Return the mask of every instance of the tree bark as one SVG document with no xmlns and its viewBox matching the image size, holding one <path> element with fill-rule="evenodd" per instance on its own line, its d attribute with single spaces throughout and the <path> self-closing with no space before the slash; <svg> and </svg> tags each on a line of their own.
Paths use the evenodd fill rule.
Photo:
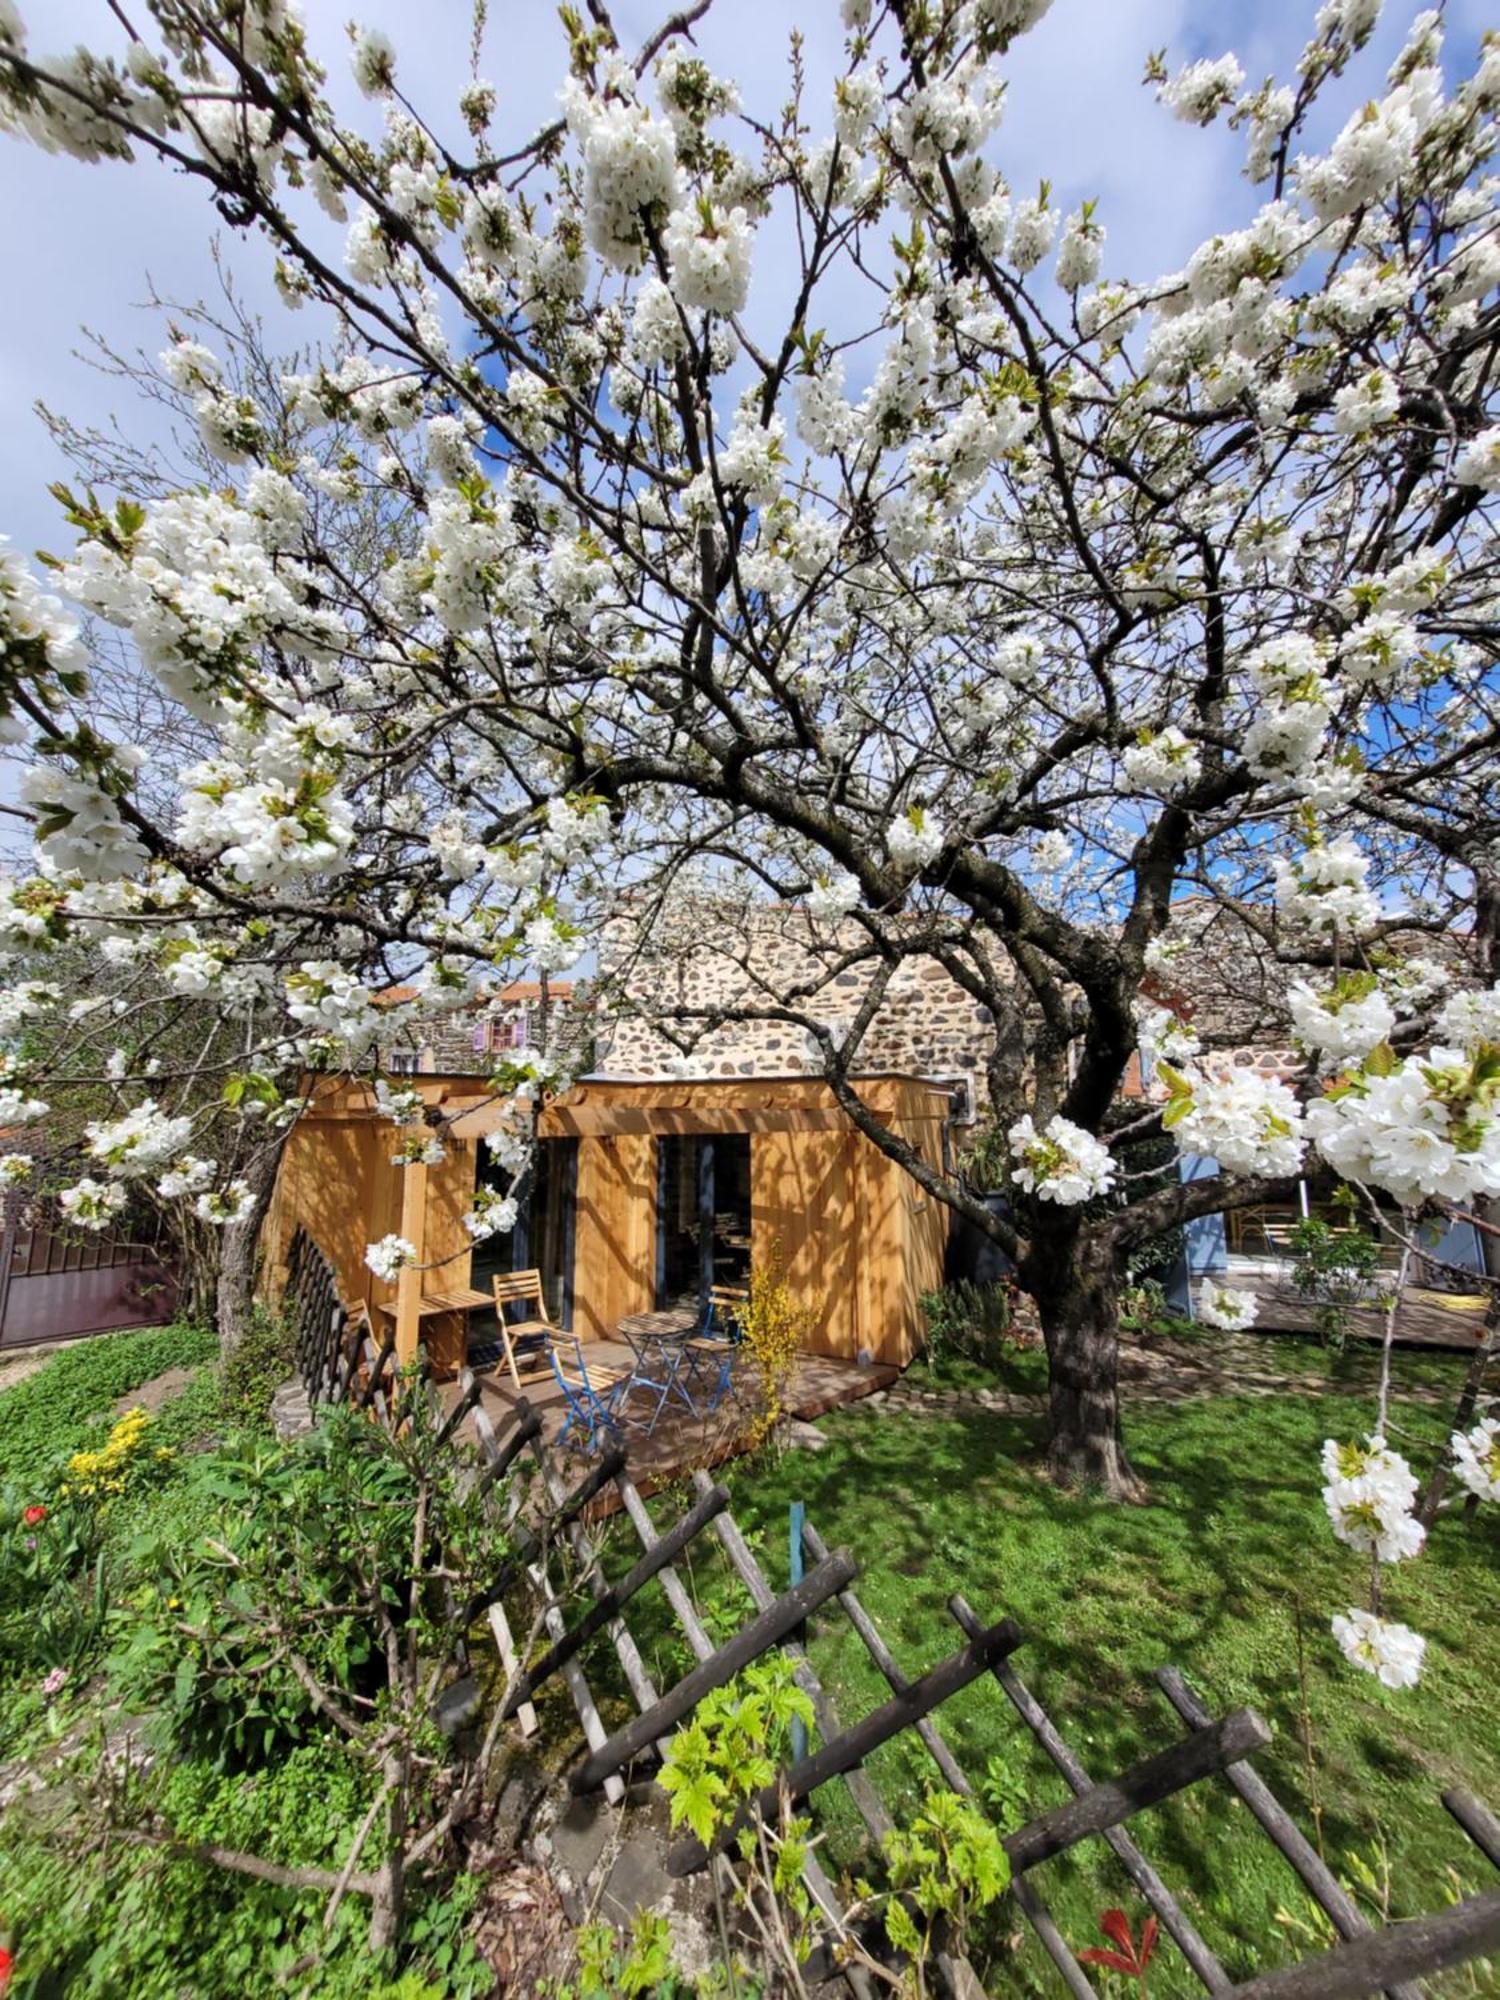
<svg viewBox="0 0 1500 2000">
<path fill-rule="evenodd" d="M 285 1132 L 256 1150 L 243 1175 L 253 1194 L 253 1205 L 245 1220 L 223 1228 L 216 1292 L 217 1320 L 221 1353 L 227 1357 L 238 1346 L 250 1326 L 253 1314 L 259 1238 L 269 1206 L 287 1136 Z"/>
<path fill-rule="evenodd" d="M 214 1319 L 219 1268 L 216 1246 L 210 1239 L 213 1232 L 190 1215 L 180 1225 L 177 1234 L 182 1283 L 177 1310 L 179 1317 L 193 1324 L 207 1325 Z"/>
<path fill-rule="evenodd" d="M 406 1857 L 408 1834 L 406 1789 L 410 1774 L 410 1757 L 404 1748 L 389 1752 L 383 1760 L 382 1776 L 387 1795 L 385 1853 L 375 1877 L 368 1941 L 372 1952 L 377 1954 L 392 1950 L 398 1942 L 404 1910 Z"/>
<path fill-rule="evenodd" d="M 1037 1303 L 1049 1364 L 1050 1435 L 1045 1459 L 1049 1473 L 1062 1487 L 1091 1487 L 1116 1500 L 1139 1501 L 1145 1497 L 1145 1487 L 1130 1465 L 1121 1432 L 1118 1387 L 1119 1314 L 1122 1273 L 1113 1245 L 1086 1230 L 1048 1234 L 1029 1254 L 1022 1275 Z"/>
</svg>

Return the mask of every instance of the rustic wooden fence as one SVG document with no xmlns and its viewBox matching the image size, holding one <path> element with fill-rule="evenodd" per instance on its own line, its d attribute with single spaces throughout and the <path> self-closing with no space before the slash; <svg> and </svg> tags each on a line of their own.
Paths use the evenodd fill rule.
<svg viewBox="0 0 1500 2000">
<path fill-rule="evenodd" d="M 376 1407 L 387 1414 L 393 1390 L 394 1330 L 378 1345 L 373 1337 L 368 1316 L 362 1306 L 352 1310 L 341 1301 L 334 1266 L 308 1233 L 300 1228 L 293 1237 L 287 1255 L 287 1285 L 281 1303 L 295 1326 L 295 1361 L 311 1405 L 336 1404 L 352 1398 L 358 1408 Z"/>
<path fill-rule="evenodd" d="M 1051 1915 L 1033 1876 L 1046 1862 L 1096 1835 L 1106 1842 L 1204 1992 L 1230 2000 L 1353 2000 L 1383 1992 L 1393 2000 L 1421 2000 L 1421 1978 L 1500 1949 L 1500 1888 L 1414 1919 L 1374 1927 L 1249 1762 L 1272 1732 L 1251 1708 L 1215 1717 L 1179 1670 L 1164 1667 L 1155 1678 L 1182 1727 L 1160 1750 L 1107 1779 L 1093 1777 L 1016 1667 L 1024 1636 L 1008 1617 L 987 1623 L 957 1594 L 947 1604 L 961 1645 L 915 1678 L 897 1663 L 855 1590 L 860 1564 L 848 1550 L 828 1550 L 810 1521 L 801 1526 L 808 1573 L 785 1592 L 774 1591 L 729 1509 L 728 1491 L 698 1471 L 693 1505 L 666 1531 L 659 1529 L 628 1473 L 623 1449 L 608 1450 L 569 1485 L 536 1409 L 520 1398 L 498 1434 L 481 1405 L 479 1381 L 465 1369 L 442 1433 L 453 1437 L 467 1419 L 478 1443 L 481 1483 L 504 1509 L 515 1552 L 484 1596 L 455 1611 L 460 1665 L 467 1668 L 466 1634 L 486 1618 L 509 1680 L 504 1709 L 529 1734 L 539 1726 L 531 1698 L 560 1674 L 577 1713 L 586 1748 L 569 1777 L 573 1791 L 623 1799 L 626 1770 L 664 1754 L 673 1732 L 704 1696 L 774 1647 L 786 1651 L 812 1704 L 819 1744 L 786 1767 L 760 1803 L 769 1811 L 784 1794 L 797 1806 L 839 1780 L 876 1848 L 895 1824 L 865 1766 L 875 1749 L 910 1729 L 946 1788 L 969 1797 L 975 1790 L 940 1731 L 937 1714 L 954 1693 L 980 1679 L 992 1680 L 1059 1772 L 1073 1796 L 1004 1835 L 1017 1906 L 1075 2000 L 1097 2000 L 1097 1991 Z M 1246 1809 L 1328 1921 L 1339 1942 L 1296 1963 L 1237 1983 L 1128 1829 L 1134 1818 L 1193 1785 L 1220 1781 Z M 291 1246 L 300 1359 L 313 1401 L 354 1399 L 393 1420 L 389 1342 L 380 1347 L 339 1305 L 328 1260 L 303 1236 Z M 847 1726 L 809 1658 L 803 1628 L 818 1611 L 844 1617 L 891 1691 L 887 1701 Z M 751 1597 L 755 1614 L 728 1642 L 715 1646 L 675 1564 L 709 1532 Z M 665 1692 L 657 1688 L 623 1613 L 650 1581 L 657 1580 L 696 1665 Z M 814 1852 L 803 1877 L 829 1929 L 806 1972 L 807 1984 L 840 1970 L 860 2000 L 875 2000 L 872 1982 L 856 1963 L 840 1965 L 834 1946 L 847 1921 L 838 1890 Z M 603 1636 L 611 1646 L 638 1714 L 613 1734 L 606 1729 L 583 1667 L 584 1652 Z M 1500 1870 L 1500 1821 L 1466 1791 L 1448 1791 L 1442 1801 L 1479 1853 Z M 621 1513 L 642 1553 L 623 1578 L 607 1579 L 599 1517 Z M 542 1652 L 521 1660 L 504 1604 L 519 1597 L 547 1634 Z M 937 1968 L 949 1993 L 972 2000 L 985 1991 L 969 1962 L 949 1952 Z M 680 1875 L 726 1861 L 689 1838 L 672 1849 L 667 1866 Z M 565 1539 L 577 1565 L 567 1593 L 558 1590 L 552 1564 Z"/>
</svg>

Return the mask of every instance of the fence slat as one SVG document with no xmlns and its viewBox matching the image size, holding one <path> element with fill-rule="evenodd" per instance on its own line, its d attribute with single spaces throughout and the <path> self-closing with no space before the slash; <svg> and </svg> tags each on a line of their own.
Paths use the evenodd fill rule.
<svg viewBox="0 0 1500 2000">
<path fill-rule="evenodd" d="M 1494 1866 L 1500 1869 L 1500 1820 L 1473 1794 L 1462 1788 L 1452 1788 L 1442 1794 L 1442 1804 L 1468 1836 Z"/>
<path fill-rule="evenodd" d="M 717 1517 L 713 1527 L 730 1562 L 759 1609 L 766 1610 L 776 1598 L 731 1513 Z M 825 1741 L 837 1738 L 844 1729 L 836 1709 L 808 1659 L 805 1646 L 796 1639 L 788 1639 L 783 1648 L 795 1662 L 794 1679 L 812 1701 L 817 1729 Z M 854 1769 L 845 1774 L 846 1787 L 873 1841 L 878 1845 L 895 1825 L 882 1799 L 862 1769 Z M 710 1484 L 706 1471 L 694 1473 L 695 1490 L 705 1492 Z"/>
<path fill-rule="evenodd" d="M 1211 1994 L 1225 1995 L 1233 1982 L 1156 1871 L 1123 1827 L 1110 1827 L 1103 1831 L 1104 1840 L 1178 1947 L 1192 1971 Z M 1089 1774 L 1029 1688 L 1008 1662 L 999 1662 L 993 1670 L 996 1681 L 1075 1794 L 1082 1795 L 1093 1784 Z M 963 1631 L 971 1637 L 979 1630 L 979 1620 L 960 1593 L 949 1598 L 949 1611 Z"/>
<path fill-rule="evenodd" d="M 1288 1967 L 1261 1975 L 1232 1989 L 1230 2000 L 1365 2000 L 1365 1996 L 1500 1950 L 1500 1891 L 1489 1891 L 1440 1912 L 1395 1923 Z"/>
<path fill-rule="evenodd" d="M 722 1486 L 701 1499 L 616 1585 L 606 1585 L 601 1574 L 594 1601 L 579 1621 L 528 1670 L 508 1696 L 503 1714 L 510 1716 L 522 1700 L 534 1693 L 566 1659 L 574 1656 L 614 1618 L 632 1598 L 674 1556 L 680 1553 L 708 1522 L 729 1505 L 729 1493 Z"/>
<path fill-rule="evenodd" d="M 701 1662 L 711 1659 L 715 1647 L 674 1568 L 669 1563 L 660 1573 L 664 1591 L 695 1657 Z M 835 1931 L 843 1929 L 846 1917 L 840 1900 L 815 1851 L 809 1850 L 804 1865 L 804 1879 L 808 1890 Z M 661 1539 L 643 1499 L 629 1477 L 622 1474 L 616 1483 L 626 1513 L 644 1549 L 653 1549 Z M 860 2000 L 875 2000 L 869 1975 L 856 1964 L 843 1967 L 845 1978 Z M 767 1587 L 764 1598 L 770 1603 L 772 1595 Z M 1092 1993 L 1082 2000 L 1094 2000 Z"/>
<path fill-rule="evenodd" d="M 1273 1732 L 1253 1710 L 1244 1707 L 1137 1764 L 1115 1778 L 1100 1782 L 1004 1837 L 1014 1872 L 1023 1872 L 1093 1834 L 1099 1834 L 1235 1761 L 1268 1745 Z"/>
<path fill-rule="evenodd" d="M 576 1769 L 569 1780 L 575 1794 L 594 1788 L 608 1772 L 618 1771 L 651 1742 L 671 1730 L 710 1691 L 724 1683 L 787 1636 L 814 1611 L 857 1573 L 857 1565 L 848 1551 L 839 1550 L 798 1585 L 757 1616 L 712 1657 L 690 1672 L 649 1712 L 621 1730 Z"/>
<path fill-rule="evenodd" d="M 486 1470 L 480 1481 L 487 1491 L 498 1471 L 510 1466 L 526 1443 L 535 1439 L 541 1428 L 538 1414 L 523 1398 L 517 1406 L 516 1421 L 503 1448 L 497 1445 L 492 1425 L 481 1403 L 472 1412 L 473 1425 Z M 570 1660 L 560 1669 L 588 1743 L 593 1747 L 602 1744 L 607 1736 L 586 1678 L 576 1660 Z M 529 1564 L 526 1573 L 541 1598 L 543 1625 L 555 1640 L 566 1630 L 543 1559 Z M 605 1797 L 611 1804 L 618 1804 L 624 1797 L 624 1784 L 616 1777 L 605 1782 Z M 513 1527 L 520 1501 L 514 1494 L 507 1515 L 507 1524 Z M 504 1666 L 510 1671 L 499 1629 L 492 1623 Z M 521 1713 L 522 1729 L 526 1729 L 525 1711 Z M 530 1538 L 533 1549 L 537 1547 L 535 1538 Z"/>
<path fill-rule="evenodd" d="M 1223 1775 L 1303 1883 L 1310 1894 L 1345 1940 L 1371 1934 L 1371 1925 L 1258 1773 L 1249 1764 L 1235 1763 L 1226 1767 Z M 1210 1712 L 1177 1669 L 1167 1667 L 1157 1670 L 1155 1680 L 1181 1718 L 1190 1726 L 1199 1729 L 1211 1722 Z M 1418 1988 L 1399 1984 L 1389 1989 L 1390 2000 L 1423 2000 Z"/>
<path fill-rule="evenodd" d="M 1056 1925 L 1047 1906 L 1025 1876 L 1016 1877 L 1013 1884 L 1016 1903 L 1048 1953 L 1074 2000 L 1097 2000 L 1095 1989 Z M 838 1602 L 875 1663 L 895 1693 L 904 1693 L 911 1683 L 890 1652 L 853 1588 L 839 1594 Z M 919 1718 L 914 1726 L 946 1785 L 959 1796 L 973 1798 L 974 1790 L 930 1715 Z M 816 1562 L 827 1553 L 825 1544 L 812 1524 L 803 1519 L 802 1541 Z"/>
<path fill-rule="evenodd" d="M 1003 1619 L 871 1712 L 840 1735 L 783 1772 L 743 1807 L 723 1839 L 727 1840 L 755 1811 L 770 1819 L 784 1797 L 794 1807 L 830 1779 L 862 1764 L 874 1750 L 987 1671 L 994 1660 L 1021 1644 L 1021 1632 L 1011 1619 Z M 674 1846 L 667 1858 L 668 1873 L 678 1875 L 694 1872 L 707 1859 L 707 1850 L 695 1839 Z M 830 1556 L 812 1574 L 826 1574 L 837 1559 Z"/>
</svg>

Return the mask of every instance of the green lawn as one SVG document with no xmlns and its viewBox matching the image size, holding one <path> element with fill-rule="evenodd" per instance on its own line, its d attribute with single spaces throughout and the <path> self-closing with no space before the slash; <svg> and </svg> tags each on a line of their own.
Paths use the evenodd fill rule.
<svg viewBox="0 0 1500 2000">
<path fill-rule="evenodd" d="M 1331 1538 L 1318 1494 L 1321 1439 L 1366 1425 L 1375 1356 L 1276 1339 L 1264 1356 L 1293 1386 L 1271 1398 L 1219 1397 L 1129 1413 L 1129 1448 L 1153 1490 L 1149 1506 L 1124 1509 L 1056 1491 L 1035 1474 L 1039 1429 L 1024 1419 L 860 1407 L 823 1419 L 829 1449 L 726 1466 L 734 1507 L 774 1585 L 787 1582 L 787 1503 L 800 1498 L 828 1544 L 848 1544 L 865 1565 L 857 1588 L 903 1666 L 913 1675 L 959 1643 L 944 1602 L 958 1588 L 986 1621 L 1009 1612 L 1027 1635 L 1017 1664 L 1093 1772 L 1104 1776 L 1171 1741 L 1178 1725 L 1149 1676 L 1164 1661 L 1181 1666 L 1216 1711 L 1251 1702 L 1277 1730 L 1260 1768 L 1310 1834 L 1315 1779 L 1328 1858 L 1362 1895 L 1389 1868 L 1393 1915 L 1439 1906 L 1454 1889 L 1487 1886 L 1484 1867 L 1441 1809 L 1439 1791 L 1458 1780 L 1500 1804 L 1494 1693 L 1500 1673 L 1500 1512 L 1444 1517 L 1424 1558 L 1388 1579 L 1388 1609 L 1428 1635 L 1427 1675 L 1417 1692 L 1390 1695 L 1343 1663 L 1328 1632 L 1329 1614 L 1358 1598 L 1361 1564 Z M 65 1852 L 45 1850 L 15 1812 L 0 1821 L 0 1918 L 26 1948 L 15 1991 L 31 2000 L 67 1990 L 226 2000 L 260 1972 L 294 1964 L 319 1934 L 321 1903 L 182 1862 L 151 1866 L 122 1852 L 98 1881 Z M 1211 1784 L 1135 1824 L 1134 1831 L 1236 1978 L 1311 1949 L 1311 1909 L 1299 1886 L 1222 1784 Z M 29 1500 L 58 1458 L 107 1426 L 113 1401 L 167 1366 L 202 1363 L 212 1338 L 183 1328 L 80 1345 L 0 1397 L 0 1485 Z M 295 1861 L 327 1862 L 357 1814 L 345 1767 L 316 1743 L 253 1781 L 183 1756 L 164 1771 L 161 1803 L 175 1825 Z M 207 1489 L 185 1477 L 192 1450 L 238 1420 L 216 1368 L 201 1365 L 152 1433 L 175 1453 L 159 1477 L 113 1507 L 106 1543 L 113 1618 L 127 1622 L 142 1553 L 160 1535 L 182 1543 L 213 1528 Z M 1011 1826 L 1066 1794 L 999 1690 L 985 1683 L 944 1707 L 941 1725 L 1001 1825 Z M 1075 1949 L 1097 1942 L 1097 1914 L 1118 1903 L 1140 1924 L 1142 1901 L 1098 1842 L 1035 1877 Z M 1407 1447 L 1422 1470 L 1441 1440 L 1463 1364 L 1456 1357 L 1396 1357 L 1398 1380 L 1427 1399 L 1401 1407 Z M 1056 1977 L 1007 1904 L 978 1949 L 996 1996 L 1055 1995 Z M 842 1617 L 814 1622 L 812 1653 L 850 1722 L 887 1692 Z M 720 1641 L 745 1621 L 749 1601 L 706 1536 L 681 1566 Z M 10 1672 L 0 1658 L 0 1755 L 48 1737 L 37 1668 Z M 631 1608 L 630 1621 L 660 1685 L 692 1664 L 655 1584 Z M 872 1771 L 899 1819 L 918 1801 L 929 1774 L 913 1737 L 879 1752 Z M 362 1992 L 357 1914 L 351 1905 L 313 1986 L 320 1993 Z M 853 1866 L 861 1831 L 839 1786 L 819 1798 L 830 1859 Z M 587 1669 L 611 1723 L 632 1712 L 607 1641 L 590 1648 Z M 1153 2000 L 1199 1990 L 1165 1941 L 1150 1981 Z M 1301 1602 L 1314 1776 L 1300 1742 L 1296 1621 Z M 75 1727 L 103 1692 L 81 1672 L 60 1700 L 58 1720 Z M 543 1699 L 555 1752 L 576 1728 L 560 1685 Z M 1496 1993 L 1500 1977 L 1485 1968 L 1434 1988 L 1445 1995 Z M 456 1891 L 418 1921 L 458 1927 L 464 1907 Z M 626 1533 L 611 1537 L 607 1566 L 623 1571 L 639 1550 Z M 663 1528 L 686 1503 L 679 1491 L 653 1503 Z M 1029 1386 L 1035 1357 L 1021 1356 L 1008 1387 Z"/>
<path fill-rule="evenodd" d="M 1484 1866 L 1441 1808 L 1439 1791 L 1457 1781 L 1500 1804 L 1500 1754 L 1493 1701 L 1500 1672 L 1500 1514 L 1443 1517 L 1422 1559 L 1387 1579 L 1387 1610 L 1428 1635 L 1427 1671 L 1418 1691 L 1394 1694 L 1344 1664 L 1327 1629 L 1330 1614 L 1359 1599 L 1362 1563 L 1333 1540 L 1319 1497 L 1321 1440 L 1368 1424 L 1369 1402 L 1329 1387 L 1368 1378 L 1374 1358 L 1363 1354 L 1332 1365 L 1319 1347 L 1278 1340 L 1269 1352 L 1300 1384 L 1287 1396 L 1218 1398 L 1130 1414 L 1128 1448 L 1151 1484 L 1151 1504 L 1131 1509 L 1057 1492 L 1034 1474 L 1038 1433 L 1024 1421 L 978 1414 L 957 1419 L 857 1407 L 823 1421 L 830 1449 L 728 1468 L 734 1507 L 778 1585 L 787 1578 L 787 1502 L 799 1498 L 828 1545 L 848 1544 L 864 1565 L 857 1589 L 902 1665 L 915 1673 L 958 1643 L 944 1600 L 960 1589 L 985 1621 L 1010 1613 L 1027 1636 L 1016 1664 L 1091 1770 L 1101 1777 L 1168 1743 L 1179 1725 L 1149 1676 L 1162 1663 L 1178 1664 L 1215 1710 L 1252 1703 L 1277 1732 L 1258 1767 L 1311 1835 L 1311 1783 L 1317 1783 L 1328 1859 L 1347 1878 L 1390 1864 L 1393 1915 L 1441 1905 L 1454 1886 L 1492 1887 Z M 1237 1977 L 1308 1950 L 1277 1917 L 1313 1918 L 1300 1885 L 1218 1781 L 1136 1823 L 1133 1830 Z M 1067 1793 L 998 1688 L 984 1683 L 944 1707 L 942 1729 L 976 1781 L 989 1772 L 997 1815 L 1009 1825 Z M 1140 1896 L 1097 1841 L 1034 1878 L 1075 1948 L 1095 1942 L 1095 1915 L 1115 1902 L 1142 1918 Z M 844 1619 L 828 1618 L 813 1628 L 813 1658 L 850 1721 L 888 1692 Z M 930 1776 L 921 1747 L 910 1737 L 876 1757 L 873 1773 L 899 1818 Z M 1057 1992 L 1055 1975 L 1029 1938 L 994 1988 L 1019 1994 Z M 1428 1403 L 1402 1413 L 1419 1469 L 1444 1432 L 1444 1406 Z M 1396 1357 L 1397 1378 L 1457 1392 L 1461 1360 Z M 1153 1996 L 1199 1991 L 1173 1947 L 1162 1942 Z M 1301 1605 L 1315 1781 L 1300 1742 L 1296 1615 Z M 827 1825 L 832 1853 L 852 1859 L 854 1821 L 845 1799 Z M 1444 1992 L 1494 1992 L 1496 1974 L 1452 1975 Z"/>
</svg>

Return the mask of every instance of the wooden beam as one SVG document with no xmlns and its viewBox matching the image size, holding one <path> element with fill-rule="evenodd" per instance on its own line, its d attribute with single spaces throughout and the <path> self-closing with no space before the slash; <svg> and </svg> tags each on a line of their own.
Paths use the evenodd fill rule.
<svg viewBox="0 0 1500 2000">
<path fill-rule="evenodd" d="M 1229 2000 L 1359 2000 L 1407 1980 L 1415 1980 L 1500 1950 L 1500 1890 L 1467 1899 L 1444 1911 L 1394 1923 L 1287 1968 L 1266 1973 L 1233 1988 Z"/>
<path fill-rule="evenodd" d="M 420 1306 L 424 1274 L 417 1267 L 424 1261 L 427 1229 L 428 1166 L 419 1162 L 399 1169 L 402 1175 L 401 1220 L 398 1233 L 415 1251 L 415 1263 L 398 1271 L 395 1324 L 397 1365 L 404 1370 L 417 1356 L 420 1328 Z"/>
<path fill-rule="evenodd" d="M 1019 1646 L 1023 1635 L 1012 1620 L 1003 1619 L 842 1733 L 782 1773 L 743 1807 L 715 1845 L 731 1842 L 736 1831 L 758 1814 L 770 1821 L 784 1800 L 793 1808 L 824 1783 L 863 1764 L 874 1750 L 988 1671 L 993 1661 Z M 694 1838 L 672 1847 L 667 1858 L 668 1873 L 680 1877 L 705 1865 L 710 1851 Z"/>
<path fill-rule="evenodd" d="M 1272 1731 L 1254 1711 L 1243 1707 L 1112 1779 L 1095 1785 L 1003 1838 L 1014 1872 L 1022 1873 L 1094 1834 L 1100 1834 L 1205 1777 L 1265 1747 L 1272 1739 Z"/>
<path fill-rule="evenodd" d="M 570 1776 L 570 1786 L 576 1795 L 596 1788 L 607 1776 L 617 1773 L 652 1742 L 670 1731 L 701 1699 L 796 1630 L 809 1615 L 857 1574 L 857 1564 L 847 1550 L 840 1550 L 745 1627 L 714 1656 L 690 1672 L 652 1710 L 625 1727 L 584 1760 Z"/>
<path fill-rule="evenodd" d="M 574 1108 L 563 1105 L 549 1107 L 542 1117 L 542 1136 L 688 1135 L 705 1136 L 776 1131 L 830 1131 L 852 1129 L 846 1114 L 836 1108 L 791 1108 L 685 1107 L 680 1109 L 601 1104 Z M 469 1130 L 467 1120 L 460 1129 Z"/>
</svg>

